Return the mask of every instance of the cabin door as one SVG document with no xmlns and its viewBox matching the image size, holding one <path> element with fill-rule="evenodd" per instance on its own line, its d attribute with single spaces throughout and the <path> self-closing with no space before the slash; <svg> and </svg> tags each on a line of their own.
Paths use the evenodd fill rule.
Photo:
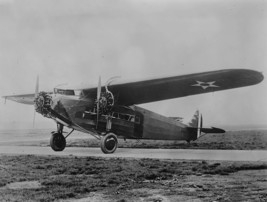
<svg viewBox="0 0 267 202">
<path fill-rule="evenodd" d="M 143 125 L 144 117 L 142 113 L 136 111 L 135 114 L 134 129 L 134 136 L 137 138 L 142 138 L 143 134 Z"/>
</svg>

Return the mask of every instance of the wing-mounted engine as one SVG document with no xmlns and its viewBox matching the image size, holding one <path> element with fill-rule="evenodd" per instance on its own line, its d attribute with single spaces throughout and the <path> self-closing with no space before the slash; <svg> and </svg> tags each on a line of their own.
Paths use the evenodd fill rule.
<svg viewBox="0 0 267 202">
<path fill-rule="evenodd" d="M 52 98 L 50 94 L 46 92 L 41 92 L 39 93 L 38 93 L 34 100 L 34 104 L 36 112 L 40 113 L 41 114 L 45 117 L 50 118 L 52 118 L 51 112 Z"/>
<path fill-rule="evenodd" d="M 103 115 L 108 115 L 111 111 L 113 106 L 114 106 L 115 101 L 114 100 L 114 96 L 112 92 L 110 91 L 109 91 L 108 87 L 111 83 L 113 81 L 119 77 L 112 77 L 106 82 L 105 87 L 105 92 L 101 92 L 101 78 L 99 78 L 99 81 L 97 91 L 97 97 L 95 101 L 95 104 L 94 111 L 96 111 L 98 115 L 105 114 Z"/>
<path fill-rule="evenodd" d="M 106 92 L 102 92 L 100 95 L 99 99 L 96 99 L 95 102 L 95 109 L 97 112 L 97 105 L 99 106 L 98 111 L 99 114 L 107 114 L 111 111 L 113 106 L 114 106 L 114 97 L 112 93 L 113 92 L 107 91 Z"/>
</svg>

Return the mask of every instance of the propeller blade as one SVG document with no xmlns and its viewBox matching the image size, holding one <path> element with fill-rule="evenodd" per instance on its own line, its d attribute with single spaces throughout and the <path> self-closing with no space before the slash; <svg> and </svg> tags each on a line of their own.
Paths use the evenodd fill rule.
<svg viewBox="0 0 267 202">
<path fill-rule="evenodd" d="M 99 116 L 99 103 L 101 92 L 101 77 L 99 76 L 98 86 L 97 91 L 97 117 L 96 130 L 98 126 Z"/>
<path fill-rule="evenodd" d="M 99 76 L 98 86 L 97 91 L 97 100 L 101 99 L 100 98 L 101 90 L 101 77 Z"/>
<path fill-rule="evenodd" d="M 36 99 L 38 95 L 39 91 L 39 74 L 37 77 L 35 89 L 35 97 L 34 98 Z M 33 122 L 33 129 L 35 125 L 35 120 L 36 112 L 34 108 Z"/>
<path fill-rule="evenodd" d="M 36 111 L 34 109 L 33 120 L 33 128 L 35 128 L 35 121 Z"/>
<path fill-rule="evenodd" d="M 37 77 L 35 89 L 35 99 L 38 95 L 39 91 L 39 74 Z"/>
</svg>

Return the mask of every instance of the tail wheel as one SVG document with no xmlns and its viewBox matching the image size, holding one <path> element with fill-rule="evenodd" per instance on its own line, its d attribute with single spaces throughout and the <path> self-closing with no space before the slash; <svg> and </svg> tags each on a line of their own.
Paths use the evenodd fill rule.
<svg viewBox="0 0 267 202">
<path fill-rule="evenodd" d="M 108 133 L 108 134 L 104 136 L 101 140 L 101 149 L 103 153 L 108 154 L 114 153 L 117 148 L 118 144 L 117 136 L 116 135 L 112 133 Z"/>
<path fill-rule="evenodd" d="M 63 151 L 65 149 L 66 145 L 66 140 L 64 136 L 60 133 L 56 133 L 52 134 L 52 135 L 50 139 L 50 144 L 51 148 L 55 151 Z"/>
</svg>

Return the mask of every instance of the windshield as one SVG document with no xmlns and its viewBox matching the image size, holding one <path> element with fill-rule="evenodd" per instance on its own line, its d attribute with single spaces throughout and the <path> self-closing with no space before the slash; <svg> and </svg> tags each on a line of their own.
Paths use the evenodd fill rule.
<svg viewBox="0 0 267 202">
<path fill-rule="evenodd" d="M 68 95 L 75 95 L 74 90 L 68 90 L 70 89 L 64 90 L 66 89 L 60 89 L 54 88 L 54 92 L 55 94 Z"/>
</svg>

